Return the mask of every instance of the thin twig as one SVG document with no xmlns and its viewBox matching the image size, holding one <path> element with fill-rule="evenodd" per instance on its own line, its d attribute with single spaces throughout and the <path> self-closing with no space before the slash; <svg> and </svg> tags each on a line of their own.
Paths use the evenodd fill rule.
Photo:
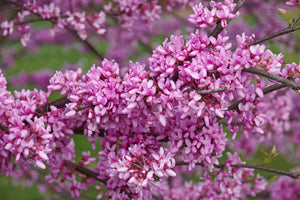
<svg viewBox="0 0 300 200">
<path fill-rule="evenodd" d="M 300 174 L 298 173 L 284 171 L 266 167 L 261 165 L 251 164 L 232 164 L 231 167 L 248 168 L 255 169 L 268 172 L 275 173 L 281 175 L 288 176 L 292 178 L 297 179 L 300 177 Z M 224 164 L 220 164 L 218 165 L 213 165 L 218 168 L 222 168 L 226 165 Z"/>
<path fill-rule="evenodd" d="M 295 90 L 299 90 L 300 88 L 300 84 L 298 84 L 293 81 L 279 76 L 274 74 L 272 74 L 264 70 L 259 69 L 255 68 L 250 68 L 246 69 L 243 69 L 243 72 L 246 72 L 263 76 L 270 79 L 274 80 L 286 85 L 286 86 L 291 88 Z"/>
<path fill-rule="evenodd" d="M 218 20 L 217 25 L 210 35 L 211 36 L 215 37 L 216 38 L 224 29 L 221 24 L 221 21 L 219 21 Z M 245 2 L 245 0 L 238 0 L 236 3 L 236 5 L 233 11 L 233 14 L 236 14 L 241 7 L 242 7 Z M 231 20 L 229 20 L 231 19 L 227 20 L 227 24 L 229 24 Z"/>
<path fill-rule="evenodd" d="M 85 168 L 85 167 L 74 163 L 70 161 L 65 161 L 65 166 L 69 167 L 77 171 L 82 174 L 84 174 L 104 184 L 108 183 L 107 182 L 107 180 L 103 180 L 98 178 L 98 174 L 95 172 L 87 168 Z"/>
<path fill-rule="evenodd" d="M 64 27 L 65 28 L 74 35 L 76 36 L 76 38 L 83 42 L 90 50 L 92 52 L 100 59 L 103 60 L 104 58 L 101 54 L 87 39 L 83 40 L 80 37 L 77 33 L 77 32 L 70 28 L 70 27 L 63 25 Z M 26 8 L 19 4 L 15 2 L 8 1 L 4 1 L 6 2 L 16 6 L 20 8 L 28 11 L 32 14 L 39 17 L 38 19 L 27 20 L 30 22 L 44 21 L 48 21 L 55 25 L 56 23 L 57 17 L 55 17 L 47 19 L 43 19 L 40 15 L 41 14 L 36 13 L 31 10 Z M 16 22 L 16 25 L 18 25 L 22 24 L 22 22 Z M 64 18 L 68 16 L 60 16 Z"/>
<path fill-rule="evenodd" d="M 287 27 L 281 30 L 271 34 L 265 36 L 259 39 L 253 41 L 248 44 L 249 46 L 261 43 L 272 39 L 282 35 L 296 31 L 300 29 L 300 26 L 296 26 L 298 27 Z"/>
<path fill-rule="evenodd" d="M 104 58 L 101 54 L 87 39 L 83 40 L 80 37 L 77 33 L 77 32 L 70 28 L 66 26 L 64 26 L 66 29 L 72 33 L 89 48 L 91 52 L 92 52 L 101 60 L 105 59 Z"/>
<path fill-rule="evenodd" d="M 275 173 L 281 175 L 288 176 L 292 178 L 296 179 L 300 178 L 300 173 L 290 172 L 275 169 L 266 167 L 261 165 L 251 164 L 233 164 L 229 165 L 232 167 L 243 168 L 248 168 L 255 169 L 268 172 Z M 224 163 L 220 163 L 222 164 L 214 164 L 214 167 L 218 168 L 222 168 L 226 167 Z M 176 165 L 186 165 L 190 164 L 185 162 L 179 161 L 181 162 L 176 162 Z M 196 165 L 200 166 L 204 166 L 203 165 L 202 163 L 196 163 Z"/>
<path fill-rule="evenodd" d="M 264 95 L 265 95 L 276 90 L 278 90 L 287 86 L 284 84 L 274 84 L 270 86 L 267 86 L 269 87 L 263 89 L 263 91 Z M 239 110 L 238 105 L 246 100 L 245 99 L 245 98 L 242 99 L 234 103 L 227 108 L 229 110 L 237 110 L 237 111 Z"/>
<path fill-rule="evenodd" d="M 6 127 L 1 124 L 0 125 L 0 129 L 6 133 L 6 134 L 10 134 L 9 133 Z"/>
<path fill-rule="evenodd" d="M 226 87 L 223 88 L 218 88 L 206 90 L 202 90 L 188 89 L 183 92 L 183 93 L 188 92 L 195 91 L 197 93 L 202 95 L 207 94 L 216 93 L 226 91 L 229 89 Z"/>
<path fill-rule="evenodd" d="M 291 24 L 288 26 L 284 28 L 283 29 L 271 34 L 269 34 L 259 39 L 253 41 L 248 44 L 249 46 L 261 43 L 269 40 L 282 35 L 293 32 L 300 29 L 300 26 L 295 27 L 296 21 L 297 23 L 300 19 L 300 14 L 295 18 L 293 19 Z"/>
<path fill-rule="evenodd" d="M 14 22 L 15 25 L 23 25 L 24 24 L 37 22 L 44 21 L 50 21 L 47 19 L 40 18 L 37 18 L 33 19 L 29 19 L 27 20 Z M 54 18 L 50 18 L 53 19 L 57 19 L 57 17 L 52 17 Z"/>
<path fill-rule="evenodd" d="M 36 112 L 42 114 L 45 112 L 48 112 L 50 106 L 55 106 L 57 108 L 61 108 L 65 107 L 66 104 L 72 102 L 65 96 L 63 97 L 62 97 L 49 103 L 49 104 L 41 106 L 41 107 L 36 109 Z"/>
<path fill-rule="evenodd" d="M 92 178 L 93 178 L 98 181 L 106 185 L 108 180 L 109 179 L 100 179 L 98 178 L 98 174 L 95 172 L 87 168 L 85 168 L 85 167 L 74 163 L 70 161 L 65 161 L 65 166 L 69 167 L 75 170 L 80 173 Z M 131 200 L 131 194 L 126 191 L 122 189 L 120 190 L 124 192 L 130 197 Z"/>
</svg>

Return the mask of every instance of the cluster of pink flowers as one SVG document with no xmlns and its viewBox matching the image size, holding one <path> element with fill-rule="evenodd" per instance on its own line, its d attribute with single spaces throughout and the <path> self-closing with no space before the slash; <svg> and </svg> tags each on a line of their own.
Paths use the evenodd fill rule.
<svg viewBox="0 0 300 200">
<path fill-rule="evenodd" d="M 26 2 L 11 1 L 5 2 L 20 9 L 17 13 L 18 17 L 14 20 L 6 20 L 4 17 L 0 16 L 1 31 L 1 35 L 6 36 L 13 34 L 14 29 L 16 33 L 21 33 L 20 38 L 23 46 L 27 46 L 33 31 L 30 22 L 31 17 L 40 18 L 43 20 L 51 22 L 52 25 L 51 30 L 52 35 L 54 35 L 58 32 L 65 29 L 70 30 L 70 28 L 79 36 L 81 40 L 86 40 L 88 36 L 94 32 L 101 36 L 105 33 L 107 24 L 106 15 L 115 16 L 121 25 L 126 28 L 131 28 L 138 24 L 149 24 L 160 18 L 160 14 L 162 9 L 162 6 L 158 4 L 158 1 L 152 1 L 150 2 L 145 0 L 141 1 L 125 0 L 116 0 L 107 4 L 101 1 L 100 2 L 90 1 L 76 1 L 67 3 L 59 1 L 52 1 L 49 5 L 49 2 L 42 0 Z M 79 11 L 82 6 L 87 7 L 97 3 L 103 6 L 102 11 L 89 14 L 87 14 L 83 11 Z M 184 7 L 188 2 L 176 1 L 170 1 L 166 4 L 169 10 L 173 7 L 180 5 Z M 71 10 L 67 9 L 70 7 L 72 8 Z"/>
<path fill-rule="evenodd" d="M 1 23 L 1 27 L 2 33 L 3 36 L 7 36 L 13 33 L 13 28 L 14 24 L 13 21 L 5 21 Z"/>
<path fill-rule="evenodd" d="M 254 175 L 253 169 L 247 169 L 243 168 L 231 167 L 231 165 L 237 164 L 241 164 L 245 163 L 240 160 L 236 153 L 233 154 L 227 153 L 228 158 L 225 162 L 224 168 L 215 169 L 212 173 L 205 172 L 200 179 L 199 183 L 185 182 L 185 187 L 182 187 L 180 182 L 176 183 L 181 180 L 172 180 L 171 184 L 174 188 L 164 188 L 167 192 L 163 199 L 189 199 L 193 200 L 200 199 L 244 199 L 248 196 L 254 196 L 258 193 L 266 189 L 267 184 L 264 178 L 259 175 Z M 253 181 L 254 185 L 250 185 L 240 180 L 247 180 L 245 179 Z M 198 173 L 202 170 L 198 168 Z"/>
<path fill-rule="evenodd" d="M 173 171 L 176 162 L 183 162 L 189 165 L 190 170 L 200 163 L 208 170 L 212 170 L 218 162 L 217 158 L 222 157 L 227 140 L 221 126 L 218 122 L 218 118 L 226 118 L 228 126 L 235 134 L 238 130 L 230 124 L 243 123 L 242 131 L 247 137 L 256 135 L 263 136 L 263 125 L 268 118 L 263 113 L 263 109 L 259 110 L 263 95 L 262 89 L 269 84 L 257 76 L 244 72 L 243 69 L 256 68 L 264 68 L 283 77 L 287 77 L 298 73 L 298 65 L 289 65 L 290 70 L 281 70 L 282 63 L 280 57 L 265 49 L 264 45 L 246 46 L 253 39 L 244 35 L 237 37 L 239 46 L 233 53 L 229 50 L 231 46 L 224 34 L 220 34 L 217 38 L 209 37 L 203 32 L 197 31 L 185 42 L 182 37 L 172 36 L 169 43 L 167 39 L 162 46 L 157 47 L 149 61 L 150 71 L 145 71 L 145 66 L 138 63 L 132 63 L 127 73 L 121 79 L 118 64 L 112 61 L 104 60 L 101 67 L 92 67 L 83 77 L 81 70 L 73 71 L 59 72 L 50 80 L 49 91 L 54 92 L 58 90 L 69 99 L 63 112 L 64 117 L 74 121 L 78 125 L 83 125 L 84 129 L 83 134 L 87 135 L 91 142 L 95 142 L 98 136 L 103 134 L 101 142 L 103 150 L 100 154 L 98 167 L 94 169 L 104 181 L 108 179 L 108 188 L 129 194 L 136 196 L 150 195 L 151 187 L 155 187 L 156 180 L 175 175 Z M 227 109 L 234 99 L 246 99 L 238 105 L 239 112 Z M 220 88 L 225 90 L 217 93 L 200 94 L 201 92 Z M 167 150 L 162 147 L 162 141 L 166 141 L 168 146 Z M 254 86 L 249 83 L 254 80 L 258 81 Z"/>
<path fill-rule="evenodd" d="M 45 125 L 45 118 L 36 115 L 36 110 L 39 106 L 44 105 L 48 102 L 48 94 L 36 90 L 32 91 L 27 91 L 23 90 L 20 92 L 15 92 L 16 100 L 9 92 L 5 91 L 6 85 L 3 84 L 3 99 L 1 102 L 1 109 L 2 113 L 1 122 L 1 126 L 6 128 L 2 130 L 1 141 L 3 145 L 1 148 L 2 156 L 1 160 L 3 164 L 1 167 L 1 172 L 5 174 L 10 174 L 13 168 L 11 168 L 14 164 L 10 163 L 12 158 L 14 158 L 14 163 L 25 162 L 23 161 L 31 163 L 45 170 L 46 166 L 43 162 L 49 160 L 48 155 L 51 151 L 51 144 L 53 135 L 50 132 L 50 127 Z M 6 83 L 4 79 L 2 83 Z"/>
<path fill-rule="evenodd" d="M 244 151 L 244 155 L 253 154 L 258 144 L 280 144 L 285 132 L 292 131 L 294 127 L 289 118 L 300 116 L 292 99 L 285 99 L 293 96 L 292 90 L 276 91 L 267 97 L 267 89 L 271 86 L 288 86 L 288 82 L 294 84 L 293 89 L 298 91 L 300 80 L 300 66 L 294 63 L 284 64 L 281 54 L 275 54 L 262 44 L 250 45 L 256 37 L 243 34 L 235 36 L 237 46 L 233 48 L 226 31 L 221 32 L 216 36 L 210 35 L 202 29 L 220 23 L 222 28 L 227 27 L 227 21 L 237 17 L 239 13 L 234 11 L 236 4 L 231 0 L 226 0 L 222 3 L 210 2 L 210 8 L 204 7 L 201 3 L 193 7 L 194 13 L 189 18 L 190 22 L 200 28 L 187 35 L 172 35 L 154 49 L 146 64 L 130 61 L 128 70 L 121 74 L 122 66 L 114 60 L 103 59 L 99 66 L 93 65 L 85 74 L 81 68 L 75 70 L 57 71 L 49 81 L 47 92 L 35 90 L 22 90 L 13 94 L 7 90 L 7 82 L 0 70 L 0 173 L 18 178 L 26 175 L 33 180 L 37 179 L 36 173 L 28 173 L 30 166 L 50 170 L 45 178 L 53 187 L 56 192 L 68 190 L 73 198 L 79 198 L 81 191 L 88 190 L 88 185 L 96 185 L 100 188 L 106 186 L 106 194 L 100 194 L 99 198 L 105 195 L 110 199 L 183 199 L 239 199 L 257 195 L 266 189 L 267 181 L 259 175 L 254 175 L 253 170 L 246 168 L 237 153 L 227 153 L 228 159 L 222 164 L 220 160 L 230 148 L 235 151 Z M 73 30 L 81 40 L 86 41 L 89 33 L 96 32 L 101 35 L 105 33 L 107 24 L 106 17 L 116 14 L 121 26 L 131 29 L 138 23 L 148 23 L 159 18 L 162 7 L 155 1 L 116 0 L 104 7 L 104 11 L 88 14 L 78 9 L 75 5 L 90 5 L 91 1 L 75 1 L 73 11 L 58 7 L 60 1 L 54 1 L 50 4 L 44 4 L 40 1 L 25 4 L 12 1 L 13 5 L 22 8 L 15 20 L 2 20 L 1 27 L 2 35 L 8 36 L 15 30 L 21 33 L 21 40 L 24 46 L 28 43 L 31 27 L 25 22 L 30 15 L 52 22 L 53 31 L 66 28 Z M 87 137 L 94 150 L 101 148 L 94 158 L 90 152 L 83 152 L 81 161 L 75 164 L 75 144 L 72 138 L 78 135 Z M 270 190 L 270 197 L 276 199 L 275 193 L 282 188 L 293 187 L 290 191 L 296 190 L 299 183 L 280 177 Z M 191 1 L 167 1 L 166 6 L 170 11 L 177 5 L 183 7 Z M 58 92 L 63 96 L 59 101 L 49 102 L 49 95 Z M 180 176 L 195 173 L 199 181 L 194 183 Z M 296 131 L 290 138 L 300 138 Z"/>
<path fill-rule="evenodd" d="M 296 5 L 300 6 L 300 1 L 298 0 L 288 0 L 290 1 L 286 2 L 286 6 L 287 5 L 291 7 L 298 6 Z"/>
<path fill-rule="evenodd" d="M 33 16 L 41 18 L 41 19 L 50 21 L 52 24 L 51 31 L 53 35 L 60 30 L 64 29 L 68 27 L 73 29 L 80 38 L 80 39 L 85 40 L 88 36 L 89 32 L 93 32 L 90 29 L 88 32 L 88 26 L 92 27 L 97 34 L 102 35 L 105 33 L 105 29 L 106 15 L 103 11 L 90 15 L 86 15 L 85 12 L 69 12 L 71 11 L 62 12 L 59 6 L 53 3 L 47 4 L 39 4 L 38 2 L 34 2 L 31 4 L 20 4 L 17 2 L 12 1 L 11 3 L 16 6 L 22 8 L 20 12 L 18 12 L 18 16 L 15 21 L 8 21 L 3 19 L 1 23 L 2 35 L 6 36 L 13 33 L 13 30 L 17 30 L 18 33 L 21 33 L 20 39 L 23 46 L 27 46 L 28 42 L 29 42 L 32 29 L 30 24 L 25 21 Z"/>
<path fill-rule="evenodd" d="M 300 181 L 296 179 L 296 180 L 289 177 L 280 177 L 271 185 L 270 185 L 268 189 L 270 193 L 270 198 L 276 200 L 280 200 L 285 199 L 283 200 L 294 199 L 299 199 L 300 195 L 299 189 L 300 185 Z M 295 169 L 295 173 L 299 173 L 299 171 Z"/>
<path fill-rule="evenodd" d="M 193 24 L 194 24 L 199 28 L 203 29 L 209 27 L 211 27 L 215 25 L 217 21 L 220 21 L 223 28 L 227 26 L 227 20 L 235 19 L 238 15 L 239 17 L 239 12 L 238 12 L 234 14 L 233 12 L 236 5 L 236 4 L 233 3 L 233 0 L 226 0 L 223 2 L 217 3 L 214 1 L 210 1 L 210 5 L 211 9 L 209 9 L 206 7 L 204 7 L 202 3 L 193 7 L 194 13 L 194 14 L 190 16 L 188 20 Z"/>
</svg>

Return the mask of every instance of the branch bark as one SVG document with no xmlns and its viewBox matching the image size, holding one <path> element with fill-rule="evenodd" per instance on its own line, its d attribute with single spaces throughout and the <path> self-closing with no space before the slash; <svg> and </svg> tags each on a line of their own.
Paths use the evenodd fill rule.
<svg viewBox="0 0 300 200">
<path fill-rule="evenodd" d="M 263 89 L 263 91 L 264 95 L 265 95 L 272 92 L 280 89 L 286 87 L 286 85 L 284 84 L 274 84 L 270 86 L 267 86 L 269 87 Z M 237 111 L 239 110 L 238 105 L 244 101 L 246 99 L 244 98 L 234 103 L 228 107 L 228 110 L 237 110 Z"/>
<path fill-rule="evenodd" d="M 243 69 L 243 72 L 246 72 L 263 76 L 270 79 L 274 80 L 286 85 L 286 86 L 291 88 L 295 90 L 299 90 L 300 88 L 300 84 L 298 84 L 293 81 L 279 76 L 260 69 L 254 68 L 249 68 L 247 69 Z"/>
<path fill-rule="evenodd" d="M 65 166 L 69 167 L 77 171 L 82 174 L 84 174 L 104 184 L 108 183 L 107 182 L 107 180 L 103 180 L 98 178 L 98 174 L 95 172 L 87 168 L 85 168 L 85 167 L 74 163 L 70 161 L 65 161 Z"/>
<path fill-rule="evenodd" d="M 44 19 L 37 13 L 35 13 L 31 10 L 24 7 L 18 3 L 16 2 L 9 1 L 5 1 L 3 2 L 8 3 L 17 7 L 20 9 L 26 10 L 30 12 L 31 14 L 36 16 L 39 17 L 39 18 L 26 21 L 22 22 L 17 22 L 14 24 L 19 25 L 26 23 L 27 22 L 29 23 L 41 21 L 48 21 L 52 23 L 52 24 L 56 24 L 55 21 L 56 21 L 58 17 L 54 17 L 49 19 Z M 104 58 L 104 56 L 90 43 L 87 39 L 83 40 L 80 38 L 76 31 L 67 26 L 63 25 L 64 27 L 65 28 L 75 36 L 78 40 L 83 42 L 88 48 L 88 49 L 98 57 L 98 59 L 103 60 Z M 62 18 L 66 18 L 68 16 L 61 16 Z"/>
<path fill-rule="evenodd" d="M 219 21 L 218 20 L 217 25 L 210 35 L 211 36 L 215 37 L 215 38 L 225 29 L 221 26 L 221 22 Z M 233 11 L 233 14 L 236 14 L 241 7 L 242 7 L 245 2 L 245 0 L 237 0 L 236 5 Z M 231 20 L 227 20 L 227 24 L 229 24 Z"/>
<path fill-rule="evenodd" d="M 253 41 L 248 44 L 249 46 L 261 43 L 272 39 L 285 34 L 293 32 L 300 29 L 300 26 L 295 27 L 296 21 L 297 23 L 300 19 L 300 14 L 295 18 L 293 19 L 291 24 L 285 28 L 282 28 L 284 29 L 278 31 L 271 34 L 269 34 L 259 39 Z"/>
<path fill-rule="evenodd" d="M 288 176 L 295 179 L 299 179 L 300 175 L 299 173 L 289 172 L 284 171 L 266 167 L 261 165 L 251 164 L 232 164 L 231 167 L 246 168 L 250 168 L 259 170 L 273 173 L 281 175 Z M 220 165 L 216 165 L 214 166 L 218 168 L 222 168 L 226 165 L 224 164 L 218 164 Z"/>
<path fill-rule="evenodd" d="M 184 93 L 187 92 L 195 91 L 197 93 L 203 95 L 208 94 L 221 92 L 226 91 L 229 89 L 226 87 L 223 88 L 219 88 L 206 90 L 199 90 L 189 89 L 184 91 Z"/>
<path fill-rule="evenodd" d="M 281 175 L 288 176 L 295 179 L 299 179 L 300 177 L 300 173 L 290 172 L 275 169 L 266 167 L 261 165 L 251 164 L 232 164 L 229 166 L 239 168 L 249 168 L 264 171 L 273 173 Z M 225 164 L 223 163 L 216 165 L 215 163 L 214 167 L 219 168 L 224 168 L 225 166 Z M 182 162 L 177 162 L 176 165 L 188 165 L 188 163 Z M 195 165 L 202 166 L 204 165 L 202 163 L 198 163 Z"/>
</svg>

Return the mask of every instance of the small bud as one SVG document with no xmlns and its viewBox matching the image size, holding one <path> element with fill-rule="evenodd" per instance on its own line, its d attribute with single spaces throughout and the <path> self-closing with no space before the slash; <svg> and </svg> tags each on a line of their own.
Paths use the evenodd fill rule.
<svg viewBox="0 0 300 200">
<path fill-rule="evenodd" d="M 286 15 L 287 13 L 288 12 L 284 9 L 280 8 L 278 8 L 278 10 L 281 14 Z"/>
</svg>

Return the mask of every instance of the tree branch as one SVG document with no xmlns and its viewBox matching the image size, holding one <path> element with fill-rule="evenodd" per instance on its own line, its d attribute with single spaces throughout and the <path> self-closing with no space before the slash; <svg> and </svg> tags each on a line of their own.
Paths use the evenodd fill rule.
<svg viewBox="0 0 300 200">
<path fill-rule="evenodd" d="M 263 89 L 263 91 L 264 95 L 265 95 L 272 92 L 276 90 L 278 90 L 287 86 L 284 84 L 274 84 L 272 85 L 267 87 Z M 234 103 L 228 107 L 228 110 L 237 110 L 237 111 L 239 110 L 238 105 L 244 101 L 246 99 L 244 98 Z"/>
<path fill-rule="evenodd" d="M 197 93 L 202 95 L 207 94 L 216 93 L 226 91 L 229 89 L 226 87 L 223 88 L 218 88 L 206 90 L 202 90 L 188 89 L 183 92 L 183 93 L 188 92 L 195 91 Z"/>
<path fill-rule="evenodd" d="M 105 59 L 104 58 L 98 51 L 87 39 L 83 40 L 80 37 L 74 30 L 66 26 L 64 26 L 65 28 L 75 36 L 87 46 L 90 50 L 92 52 L 101 60 Z"/>
<path fill-rule="evenodd" d="M 16 25 L 23 25 L 24 24 L 37 22 L 44 21 L 54 20 L 59 19 L 57 17 L 53 17 L 49 19 L 38 18 L 25 20 L 23 21 L 19 21 L 13 23 Z"/>
<path fill-rule="evenodd" d="M 243 168 L 248 168 L 255 169 L 268 172 L 275 173 L 281 175 L 288 176 L 295 179 L 299 179 L 300 177 L 300 173 L 290 172 L 275 169 L 266 167 L 261 165 L 251 164 L 233 164 L 229 165 L 232 167 Z M 222 168 L 226 167 L 224 163 L 220 163 L 222 164 L 214 164 L 214 167 L 218 168 Z M 176 162 L 176 165 L 187 165 L 190 163 L 186 163 L 181 161 L 182 162 Z M 204 166 L 203 165 L 202 163 L 196 163 L 196 165 L 200 166 Z"/>
<path fill-rule="evenodd" d="M 6 127 L 1 124 L 0 125 L 0 129 L 7 134 L 9 134 L 9 133 Z"/>
<path fill-rule="evenodd" d="M 246 69 L 243 69 L 243 72 L 246 72 L 263 76 L 270 79 L 274 80 L 286 85 L 286 86 L 291 88 L 295 90 L 299 90 L 300 88 L 300 84 L 298 84 L 293 81 L 279 76 L 274 74 L 272 74 L 264 70 L 259 69 L 255 68 L 250 68 Z"/>
<path fill-rule="evenodd" d="M 271 34 L 265 36 L 259 39 L 253 41 L 248 44 L 249 46 L 261 43 L 269 40 L 282 35 L 293 32 L 300 29 L 300 26 L 295 27 L 296 22 L 300 20 L 300 14 L 295 18 L 293 19 L 291 24 L 285 28 L 283 28 L 283 29 Z"/>
<path fill-rule="evenodd" d="M 98 178 L 98 174 L 95 172 L 87 168 L 85 168 L 85 167 L 74 163 L 70 161 L 65 161 L 65 166 L 66 166 L 75 170 L 82 174 L 84 174 L 104 184 L 108 183 L 107 182 L 107 180 L 103 180 Z"/>
<path fill-rule="evenodd" d="M 48 19 L 44 19 L 39 15 L 41 14 L 36 13 L 29 9 L 25 7 L 24 7 L 16 2 L 8 1 L 6 1 L 4 2 L 9 3 L 21 9 L 29 11 L 32 15 L 38 16 L 40 18 L 36 19 L 29 20 L 22 22 L 16 22 L 16 25 L 20 25 L 25 23 L 28 22 L 28 23 L 42 21 L 48 21 L 55 25 L 56 24 L 55 22 L 58 18 L 59 17 L 55 17 Z M 92 53 L 94 53 L 98 58 L 99 59 L 103 60 L 104 58 L 101 54 L 87 39 L 83 40 L 80 38 L 76 31 L 67 26 L 63 25 L 63 27 L 73 34 L 78 39 L 84 43 Z M 69 17 L 67 16 L 59 16 L 63 18 Z"/>
<path fill-rule="evenodd" d="M 255 169 L 268 172 L 275 173 L 281 175 L 288 176 L 295 179 L 299 179 L 300 178 L 300 174 L 299 173 L 289 172 L 284 171 L 266 167 L 261 165 L 251 164 L 232 164 L 231 167 L 248 168 Z M 226 165 L 224 164 L 220 164 L 218 165 L 213 165 L 218 168 L 222 168 Z"/>
<path fill-rule="evenodd" d="M 211 36 L 215 37 L 215 38 L 225 29 L 222 26 L 220 20 L 219 22 L 218 20 L 217 25 L 210 35 Z M 236 14 L 241 7 L 242 7 L 245 2 L 245 0 L 237 0 L 236 5 L 233 11 L 233 14 Z M 231 20 L 227 20 L 227 24 L 229 24 Z"/>
</svg>

